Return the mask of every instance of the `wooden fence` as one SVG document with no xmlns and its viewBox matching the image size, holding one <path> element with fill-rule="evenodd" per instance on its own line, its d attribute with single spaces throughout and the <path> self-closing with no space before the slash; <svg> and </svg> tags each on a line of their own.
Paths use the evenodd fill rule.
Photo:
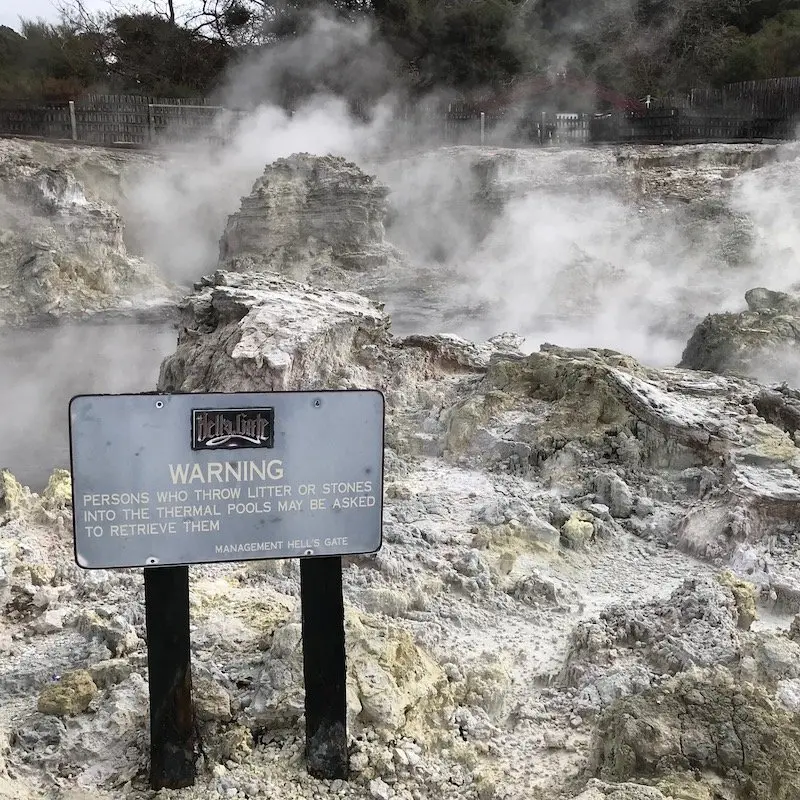
<svg viewBox="0 0 800 800">
<path fill-rule="evenodd" d="M 590 141 L 600 143 L 655 143 L 716 141 L 723 142 L 750 141 L 768 139 L 788 140 L 796 138 L 800 116 L 769 116 L 758 117 L 699 113 L 686 109 L 673 108 L 622 112 L 604 115 L 597 115 L 590 121 Z"/>
<path fill-rule="evenodd" d="M 726 88 L 727 95 L 695 95 L 696 106 L 661 108 L 605 114 L 551 114 L 515 109 L 489 113 L 462 103 L 402 110 L 395 121 L 399 129 L 404 123 L 410 132 L 426 139 L 452 144 L 501 146 L 539 144 L 642 143 L 708 141 L 733 141 L 794 138 L 800 115 L 800 79 L 780 79 L 766 87 L 759 84 L 741 84 Z M 174 99 L 119 95 L 88 95 L 70 103 L 37 105 L 28 103 L 0 104 L 0 135 L 31 136 L 109 146 L 147 147 L 164 142 L 201 137 L 215 141 L 226 140 L 243 113 L 211 104 L 203 98 Z M 709 111 L 700 105 L 703 98 L 710 104 L 728 104 L 726 110 Z M 760 113 L 744 113 L 742 109 L 747 103 Z"/>
<path fill-rule="evenodd" d="M 538 144 L 590 144 L 592 114 L 563 113 L 552 114 L 532 112 L 524 113 L 513 110 L 490 113 L 481 112 L 480 107 L 463 104 L 450 104 L 447 108 L 433 112 L 432 116 L 441 130 L 443 141 L 448 144 L 483 144 L 492 146 Z"/>
<path fill-rule="evenodd" d="M 795 116 L 800 112 L 800 77 L 785 77 L 758 81 L 744 82 L 727 85 L 719 89 L 694 89 L 682 98 L 667 99 L 667 105 L 718 114 L 729 114 L 754 118 L 783 118 Z"/>
<path fill-rule="evenodd" d="M 23 103 L 0 104 L 0 134 L 39 137 L 100 145 L 123 145 L 145 147 L 172 139 L 200 137 L 223 140 L 243 113 L 210 104 L 202 99 L 179 100 L 120 95 L 116 96 L 90 96 L 65 104 L 32 105 Z M 398 116 L 398 125 L 405 121 L 413 132 L 451 144 L 473 144 L 588 143 L 590 134 L 590 116 L 573 114 L 541 115 L 522 115 L 511 112 L 483 114 L 478 107 L 455 103 L 443 108 L 433 106 L 414 110 L 404 109 Z"/>
<path fill-rule="evenodd" d="M 225 125 L 229 125 L 235 113 L 213 105 L 203 98 L 179 99 L 121 95 L 88 95 L 77 100 L 59 104 L 0 103 L 0 132 L 7 135 L 32 136 L 73 141 L 99 145 L 149 146 L 161 140 L 177 137 L 185 138 L 194 134 L 212 136 L 224 134 Z"/>
</svg>

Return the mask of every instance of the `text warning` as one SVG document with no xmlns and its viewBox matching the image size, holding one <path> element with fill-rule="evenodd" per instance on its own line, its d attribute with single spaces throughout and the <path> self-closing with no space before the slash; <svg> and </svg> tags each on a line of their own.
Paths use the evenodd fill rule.
<svg viewBox="0 0 800 800">
<path fill-rule="evenodd" d="M 384 400 L 378 391 L 329 391 L 317 392 L 150 395 L 86 395 L 73 398 L 69 408 L 76 562 L 85 569 L 187 564 L 318 555 L 343 555 L 375 552 L 381 545 L 383 474 Z"/>
</svg>

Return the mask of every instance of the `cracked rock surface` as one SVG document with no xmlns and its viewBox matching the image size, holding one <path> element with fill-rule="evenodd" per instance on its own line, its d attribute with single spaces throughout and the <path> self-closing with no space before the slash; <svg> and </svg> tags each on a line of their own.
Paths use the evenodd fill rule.
<svg viewBox="0 0 800 800">
<path fill-rule="evenodd" d="M 272 163 L 255 183 L 250 194 L 242 199 L 240 209 L 229 217 L 220 242 L 220 266 L 239 271 L 270 271 L 305 280 L 319 275 L 330 284 L 336 273 L 351 271 L 361 272 L 384 267 L 396 256 L 394 250 L 385 240 L 384 226 L 389 189 L 351 162 L 339 157 L 297 154 Z"/>
<path fill-rule="evenodd" d="M 739 794 L 759 800 L 788 800 L 800 793 L 800 729 L 796 718 L 774 705 L 767 693 L 752 684 L 741 684 L 723 669 L 682 676 L 635 697 L 622 700 L 601 719 L 598 729 L 597 769 L 603 777 L 619 780 L 635 775 L 659 778 L 695 770 L 712 772 L 736 786 Z"/>
<path fill-rule="evenodd" d="M 457 335 L 394 332 L 378 288 L 398 263 L 382 236 L 387 198 L 381 185 L 347 162 L 300 156 L 269 167 L 223 233 L 221 269 L 199 280 L 181 304 L 177 347 L 161 364 L 158 388 L 166 392 L 379 388 L 386 397 L 384 544 L 377 554 L 343 558 L 346 634 L 350 781 L 321 781 L 305 774 L 299 564 L 291 559 L 193 566 L 190 572 L 192 674 L 202 754 L 196 786 L 167 793 L 178 800 L 234 798 L 428 800 L 792 800 L 799 795 L 800 563 L 797 557 L 800 397 L 790 385 L 765 385 L 751 375 L 649 366 L 616 350 L 545 345 L 533 352 L 512 332 L 473 342 Z M 0 495 L 0 797 L 96 800 L 152 798 L 147 786 L 148 735 L 147 660 L 142 577 L 138 570 L 82 571 L 74 564 L 70 473 L 57 470 L 38 493 L 1 470 Z M 770 160 L 771 149 L 757 148 L 563 153 L 482 154 L 474 178 L 488 208 L 514 202 L 533 178 L 552 195 L 579 194 L 587 184 L 635 194 L 655 217 L 668 202 L 686 203 L 688 221 L 708 214 L 721 222 L 720 248 L 737 232 L 736 216 L 715 206 L 732 172 Z M 761 291 L 749 297 L 759 312 L 789 301 Z M 310 174 L 318 177 L 319 195 L 303 194 Z"/>
<path fill-rule="evenodd" d="M 129 253 L 124 238 L 124 225 L 120 212 L 105 199 L 114 192 L 88 192 L 80 178 L 99 184 L 98 176 L 85 173 L 80 158 L 66 158 L 49 163 L 35 147 L 22 148 L 4 140 L 0 145 L 0 325 L 35 326 L 91 317 L 110 319 L 166 319 L 176 298 L 176 288 L 162 279 L 154 267 Z"/>
</svg>

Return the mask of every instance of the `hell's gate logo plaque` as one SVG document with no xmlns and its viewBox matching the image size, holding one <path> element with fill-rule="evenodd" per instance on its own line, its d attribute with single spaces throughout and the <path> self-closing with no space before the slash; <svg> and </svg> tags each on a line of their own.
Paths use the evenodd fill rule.
<svg viewBox="0 0 800 800">
<path fill-rule="evenodd" d="M 192 409 L 192 441 L 191 446 L 193 450 L 210 450 L 256 448 L 272 448 L 274 444 L 274 408 L 242 408 L 238 409 Z"/>
</svg>

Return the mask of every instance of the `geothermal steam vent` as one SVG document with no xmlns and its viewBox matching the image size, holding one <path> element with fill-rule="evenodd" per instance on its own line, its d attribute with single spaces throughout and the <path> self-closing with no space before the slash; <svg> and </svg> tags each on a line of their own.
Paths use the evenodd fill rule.
<svg viewBox="0 0 800 800">
<path fill-rule="evenodd" d="M 510 182 L 521 196 L 504 199 L 498 243 L 522 241 L 519 270 L 501 246 L 476 249 L 477 271 L 453 271 L 462 283 L 475 274 L 503 278 L 480 289 L 491 314 L 486 333 L 525 324 L 555 307 L 549 287 L 560 289 L 578 257 L 592 279 L 624 264 L 570 322 L 569 332 L 599 346 L 597 320 L 621 308 L 627 347 L 657 319 L 679 320 L 680 338 L 657 336 L 679 347 L 704 316 L 679 368 L 658 367 L 608 349 L 570 349 L 549 344 L 527 355 L 512 334 L 477 344 L 454 336 L 394 336 L 376 284 L 387 274 L 411 287 L 397 311 L 437 327 L 446 315 L 382 236 L 385 190 L 343 160 L 296 156 L 269 167 L 224 231 L 220 270 L 200 280 L 183 305 L 179 346 L 163 362 L 158 388 L 171 392 L 380 387 L 386 399 L 384 548 L 376 555 L 348 557 L 344 577 L 350 782 L 322 784 L 303 773 L 304 671 L 297 560 L 198 566 L 191 569 L 192 681 L 205 763 L 189 798 L 465 800 L 798 800 L 800 791 L 800 561 L 797 554 L 800 490 L 800 400 L 793 361 L 800 305 L 788 278 L 774 281 L 775 241 L 794 224 L 763 199 L 784 181 L 783 207 L 799 206 L 800 159 L 752 170 L 759 206 L 746 212 L 767 232 L 757 274 L 719 254 L 734 244 L 744 177 L 726 180 L 733 163 L 747 169 L 776 150 L 739 145 L 677 149 L 588 150 L 579 175 L 573 151 L 481 151 L 481 158 L 507 159 L 521 168 L 490 178 L 497 197 Z M 147 753 L 147 667 L 141 575 L 132 572 L 84 573 L 74 565 L 70 476 L 61 470 L 35 495 L 0 469 L 0 710 L 0 798 L 139 799 Z M 387 168 L 400 223 L 388 230 L 445 231 L 454 184 L 466 171 L 437 150 L 417 170 L 406 156 Z M 19 447 L 0 436 L 13 468 L 30 450 L 30 416 Z M 572 193 L 613 211 L 594 226 Z M 764 282 L 781 291 L 750 290 L 742 313 L 714 314 L 753 287 Z M 548 234 L 561 225 L 555 246 L 537 251 L 528 229 Z M 23 216 L 0 234 L 0 247 L 23 239 Z M 626 298 L 663 276 L 671 292 L 639 291 L 636 312 Z M 782 383 L 769 386 L 757 374 L 766 364 Z M 89 201 L 97 199 L 86 172 L 79 173 Z M 52 381 L 55 370 L 29 368 L 25 371 Z M 517 311 L 501 302 L 511 291 L 521 300 Z M 702 239 L 682 236 L 693 218 Z M 440 286 L 443 265 L 426 263 Z M 574 176 L 569 192 L 549 191 Z M 134 390 L 153 385 L 148 372 Z"/>
<path fill-rule="evenodd" d="M 384 222 L 386 215 L 388 189 L 351 162 L 339 157 L 298 154 L 269 165 L 255 184 L 250 195 L 242 199 L 240 210 L 229 217 L 220 245 L 220 265 L 235 271 L 276 271 L 300 279 L 332 267 L 348 270 L 363 270 L 386 265 L 392 250 L 384 240 Z"/>
<path fill-rule="evenodd" d="M 128 253 L 123 236 L 124 228 L 119 212 L 99 197 L 93 196 L 76 178 L 69 164 L 44 167 L 10 148 L 8 152 L 0 152 L 0 324 L 31 325 L 110 311 L 140 314 L 159 305 L 163 309 L 173 298 L 174 289 L 168 286 L 148 264 Z"/>
</svg>

